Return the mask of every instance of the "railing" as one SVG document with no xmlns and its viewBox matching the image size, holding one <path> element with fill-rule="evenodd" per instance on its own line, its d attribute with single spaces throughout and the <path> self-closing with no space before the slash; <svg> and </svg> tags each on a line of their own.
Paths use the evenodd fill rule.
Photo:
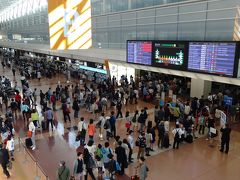
<svg viewBox="0 0 240 180">
<path fill-rule="evenodd" d="M 44 179 L 49 180 L 49 178 L 47 174 L 40 165 L 39 163 L 33 156 L 29 151 L 27 147 L 25 145 L 21 138 L 18 135 L 18 144 L 19 142 L 18 147 L 20 152 L 21 151 L 23 147 L 24 151 L 24 163 L 28 162 L 28 157 L 30 157 L 30 159 L 34 164 L 35 166 L 34 177 L 35 180 L 40 179 Z"/>
</svg>

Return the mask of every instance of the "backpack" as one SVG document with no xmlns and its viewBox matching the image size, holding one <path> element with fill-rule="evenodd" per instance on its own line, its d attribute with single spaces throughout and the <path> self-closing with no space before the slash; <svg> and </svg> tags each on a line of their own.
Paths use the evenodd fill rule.
<svg viewBox="0 0 240 180">
<path fill-rule="evenodd" d="M 174 137 L 175 140 L 179 140 L 180 136 L 179 138 L 179 130 L 176 130 L 176 133 Z"/>
<path fill-rule="evenodd" d="M 136 114 L 135 114 L 132 119 L 132 122 L 135 123 L 136 121 Z"/>
<path fill-rule="evenodd" d="M 104 125 L 104 129 L 109 129 L 109 125 L 110 127 L 108 120 L 107 120 Z"/>
</svg>

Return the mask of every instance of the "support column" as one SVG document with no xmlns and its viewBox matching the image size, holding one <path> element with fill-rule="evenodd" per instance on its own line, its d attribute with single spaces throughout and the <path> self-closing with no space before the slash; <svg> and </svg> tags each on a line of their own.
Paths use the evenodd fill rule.
<svg viewBox="0 0 240 180">
<path fill-rule="evenodd" d="M 211 93 L 212 83 L 211 81 L 208 81 L 200 79 L 193 79 L 192 77 L 191 82 L 190 97 L 194 97 L 201 98 L 202 94 L 204 97 L 205 98 L 207 98 L 208 94 Z"/>
</svg>

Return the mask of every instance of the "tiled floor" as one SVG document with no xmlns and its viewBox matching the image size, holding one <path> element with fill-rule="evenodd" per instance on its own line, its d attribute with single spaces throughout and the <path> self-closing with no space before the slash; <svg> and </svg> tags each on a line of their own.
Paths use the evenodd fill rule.
<svg viewBox="0 0 240 180">
<path fill-rule="evenodd" d="M 238 180 L 240 176 L 240 171 L 238 171 L 240 164 L 240 145 L 239 141 L 240 135 L 239 131 L 240 127 L 235 127 L 231 137 L 230 151 L 228 155 L 220 153 L 218 150 L 218 141 L 214 141 L 215 147 L 209 147 L 209 141 L 207 141 L 203 138 L 198 139 L 192 144 L 185 144 L 181 145 L 179 150 L 169 150 L 156 155 L 152 156 L 147 159 L 147 164 L 150 170 L 147 179 L 152 180 L 202 180 Z M 69 146 L 68 130 L 66 128 L 76 125 L 77 121 L 72 116 L 72 122 L 65 124 L 65 136 L 59 136 L 56 130 L 53 134 L 45 132 L 37 134 L 37 149 L 34 151 L 28 151 L 36 158 L 43 170 L 47 173 L 51 180 L 55 180 L 56 168 L 57 170 L 59 160 L 65 160 L 72 171 L 74 161 L 77 151 Z M 27 155 L 28 161 L 25 161 L 25 154 L 22 147 L 20 151 L 16 151 L 16 160 L 12 171 L 11 169 L 12 179 L 34 179 L 35 169 L 35 165 Z M 31 87 L 46 90 L 50 87 L 55 88 L 57 81 L 65 81 L 63 75 L 52 79 L 42 79 L 40 83 L 37 81 L 31 81 Z M 146 106 L 151 110 L 154 106 L 148 103 L 140 102 L 136 106 L 132 105 L 124 107 L 124 111 L 128 110 L 132 112 L 136 109 L 140 109 Z M 118 120 L 117 131 L 121 138 L 126 137 L 125 120 Z M 25 137 L 24 128 L 20 115 L 15 128 L 21 137 Z M 122 177 L 121 179 L 129 179 L 130 176 L 134 174 L 136 163 L 133 163 L 126 171 L 127 176 Z M 93 115 L 82 109 L 80 114 L 89 120 Z M 57 111 L 55 116 L 60 125 L 62 122 L 62 115 L 61 111 Z M 12 78 L 11 71 L 0 69 L 0 74 L 5 75 Z M 96 143 L 100 142 L 96 135 L 95 139 Z M 5 178 L 0 172 L 0 180 Z M 154 116 L 150 113 L 150 119 Z M 18 77 L 16 81 L 20 81 Z M 19 149 L 17 145 L 15 149 Z M 136 153 L 136 149 L 133 151 Z"/>
</svg>

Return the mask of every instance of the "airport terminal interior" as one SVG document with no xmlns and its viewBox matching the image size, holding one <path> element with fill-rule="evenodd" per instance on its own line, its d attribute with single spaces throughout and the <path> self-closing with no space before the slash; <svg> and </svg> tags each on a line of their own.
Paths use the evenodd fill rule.
<svg viewBox="0 0 240 180">
<path fill-rule="evenodd" d="M 240 180 L 240 154 L 240 0 L 0 0 L 0 151 L 0 179 L 27 180 L 169 180 Z"/>
</svg>

